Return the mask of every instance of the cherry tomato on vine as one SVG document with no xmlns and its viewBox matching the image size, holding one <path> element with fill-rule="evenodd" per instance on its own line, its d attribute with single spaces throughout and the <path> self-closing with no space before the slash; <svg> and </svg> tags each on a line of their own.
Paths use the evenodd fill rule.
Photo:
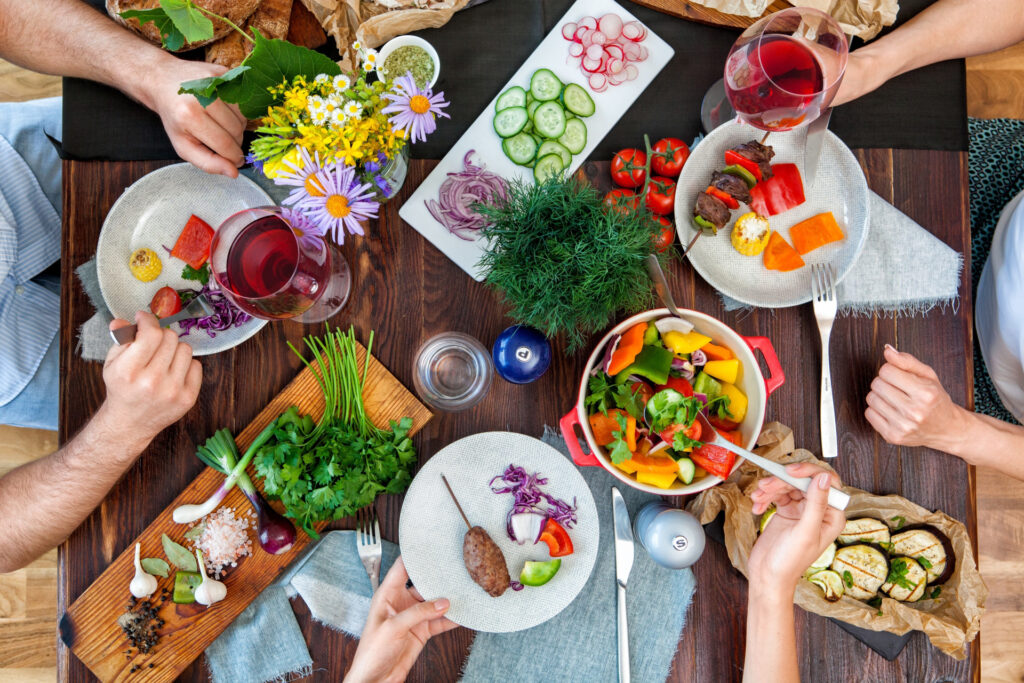
<svg viewBox="0 0 1024 683">
<path fill-rule="evenodd" d="M 662 252 L 669 248 L 674 243 L 675 235 L 675 231 L 674 224 L 668 219 L 662 216 L 652 216 L 656 224 L 653 239 L 655 248 L 658 252 Z"/>
<path fill-rule="evenodd" d="M 673 212 L 676 189 L 676 183 L 673 179 L 655 176 L 650 179 L 648 186 L 645 202 L 648 209 L 652 212 L 659 215 L 668 215 Z"/>
<path fill-rule="evenodd" d="M 615 154 L 611 163 L 611 178 L 616 185 L 627 188 L 635 188 L 644 184 L 645 176 L 646 153 L 640 150 L 631 148 L 621 150 Z"/>
<path fill-rule="evenodd" d="M 603 199 L 604 204 L 608 209 L 612 209 L 624 214 L 628 214 L 636 210 L 639 205 L 640 198 L 634 191 L 627 189 L 615 189 L 608 192 Z"/>
<path fill-rule="evenodd" d="M 651 169 L 653 174 L 674 178 L 678 177 L 690 153 L 688 145 L 682 140 L 675 138 L 663 138 L 653 145 L 652 152 Z"/>
</svg>

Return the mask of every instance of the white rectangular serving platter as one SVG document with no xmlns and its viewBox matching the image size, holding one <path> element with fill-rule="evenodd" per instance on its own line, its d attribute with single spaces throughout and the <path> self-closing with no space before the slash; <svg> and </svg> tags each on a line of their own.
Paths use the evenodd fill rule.
<svg viewBox="0 0 1024 683">
<path fill-rule="evenodd" d="M 502 152 L 501 139 L 493 130 L 494 103 L 500 93 L 516 84 L 528 90 L 531 75 L 540 68 L 549 68 L 564 83 L 576 83 L 584 87 L 595 102 L 596 111 L 594 115 L 583 120 L 587 128 L 587 145 L 581 153 L 574 156 L 568 174 L 575 172 L 633 103 L 674 55 L 674 49 L 648 29 L 646 38 L 641 44 L 648 49 L 648 59 L 637 64 L 638 78 L 615 86 L 609 86 L 603 93 L 594 93 L 588 86 L 582 70 L 567 63 L 569 43 L 562 35 L 561 28 L 566 22 L 575 22 L 585 16 L 599 17 L 610 12 L 618 14 L 624 23 L 637 19 L 613 0 L 577 0 L 542 41 L 509 81 L 496 92 L 494 98 L 443 159 L 399 210 L 400 217 L 421 234 L 474 279 L 482 282 L 487 272 L 477 266 L 484 251 L 485 241 L 481 239 L 469 241 L 456 237 L 430 215 L 425 201 L 438 198 L 439 188 L 450 172 L 462 171 L 465 153 L 475 149 L 479 161 L 489 170 L 507 179 L 519 178 L 533 182 L 532 169 L 515 164 Z M 636 141 L 622 141 L 627 146 Z"/>
</svg>

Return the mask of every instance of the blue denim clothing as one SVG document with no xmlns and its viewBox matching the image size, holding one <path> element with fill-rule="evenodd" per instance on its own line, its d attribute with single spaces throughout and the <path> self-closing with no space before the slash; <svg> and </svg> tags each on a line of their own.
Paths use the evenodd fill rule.
<svg viewBox="0 0 1024 683">
<path fill-rule="evenodd" d="M 61 171 L 59 158 L 47 135 L 59 140 L 61 135 L 61 102 L 59 97 L 22 103 L 0 103 L 0 424 L 56 429 L 58 408 L 58 359 L 57 336 L 60 310 L 59 283 L 52 278 L 42 280 L 39 275 L 60 258 Z"/>
</svg>

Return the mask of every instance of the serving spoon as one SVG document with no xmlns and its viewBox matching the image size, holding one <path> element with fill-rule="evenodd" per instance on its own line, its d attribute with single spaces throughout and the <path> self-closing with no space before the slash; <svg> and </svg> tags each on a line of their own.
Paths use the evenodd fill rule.
<svg viewBox="0 0 1024 683">
<path fill-rule="evenodd" d="M 789 474 L 784 466 L 736 445 L 722 437 L 702 413 L 698 413 L 697 419 L 701 422 L 701 440 L 707 444 L 712 444 L 726 449 L 751 462 L 767 472 L 804 492 L 810 487 L 812 479 L 808 477 L 795 477 Z M 850 502 L 850 496 L 841 490 L 830 487 L 828 491 L 828 502 L 831 507 L 840 510 L 845 510 Z M 706 440 L 706 435 L 714 435 L 714 439 Z"/>
<path fill-rule="evenodd" d="M 650 253 L 647 258 L 647 265 L 649 273 L 654 283 L 655 288 L 663 302 L 673 316 L 683 319 L 683 314 L 676 306 L 672 296 L 663 270 L 656 255 Z"/>
</svg>

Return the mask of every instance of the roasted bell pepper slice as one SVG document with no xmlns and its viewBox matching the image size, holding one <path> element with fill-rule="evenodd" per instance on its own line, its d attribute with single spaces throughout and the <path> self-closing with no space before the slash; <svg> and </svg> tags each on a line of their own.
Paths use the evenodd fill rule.
<svg viewBox="0 0 1024 683">
<path fill-rule="evenodd" d="M 647 378 L 656 384 L 664 384 L 668 379 L 672 361 L 674 357 L 672 352 L 659 346 L 643 346 L 632 364 L 627 367 L 615 378 L 616 382 L 623 381 L 631 375 L 636 375 Z"/>
<path fill-rule="evenodd" d="M 607 370 L 608 374 L 614 376 L 634 362 L 644 345 L 644 336 L 647 329 L 647 323 L 643 322 L 635 325 L 622 334 L 617 347 L 613 353 Z"/>
<path fill-rule="evenodd" d="M 690 456 L 694 463 L 711 474 L 724 479 L 728 477 L 735 462 L 736 457 L 734 453 L 722 447 L 711 444 L 704 444 L 691 452 Z"/>
<path fill-rule="evenodd" d="M 844 235 L 832 212 L 824 212 L 798 223 L 790 228 L 789 234 L 795 249 L 799 254 L 804 255 L 826 244 L 844 239 Z"/>
<path fill-rule="evenodd" d="M 805 199 L 804 189 L 798 168 L 794 163 L 772 165 L 773 176 L 759 183 L 750 190 L 751 198 L 749 205 L 753 211 L 762 216 L 774 216 L 804 203 Z"/>
<path fill-rule="evenodd" d="M 548 518 L 544 527 L 538 540 L 547 544 L 549 548 L 549 553 L 551 557 L 561 557 L 573 554 L 573 545 L 568 533 L 564 528 L 551 518 Z"/>
<path fill-rule="evenodd" d="M 805 263 L 802 258 L 788 242 L 776 232 L 772 232 L 767 246 L 763 254 L 763 262 L 766 269 L 787 272 L 803 267 Z"/>
<path fill-rule="evenodd" d="M 214 232 L 211 226 L 195 215 L 191 215 L 180 233 L 170 255 L 187 263 L 194 269 L 199 269 L 205 264 L 209 257 L 211 244 Z"/>
<path fill-rule="evenodd" d="M 710 236 L 713 236 L 717 234 L 718 226 L 712 223 L 701 216 L 695 215 L 692 220 L 695 226 L 703 233 Z"/>
<path fill-rule="evenodd" d="M 748 171 L 757 182 L 762 181 L 762 173 L 758 164 L 747 158 L 732 150 L 726 150 L 724 154 L 724 160 L 727 165 L 736 165 Z"/>
<path fill-rule="evenodd" d="M 737 209 L 739 206 L 739 202 L 729 194 L 713 186 L 708 186 L 705 192 L 710 195 L 715 197 L 722 201 L 729 209 Z"/>
<path fill-rule="evenodd" d="M 755 186 L 759 180 L 746 168 L 737 164 L 731 164 L 723 168 L 722 172 L 728 174 L 736 176 L 743 180 L 747 185 L 749 189 Z"/>
</svg>

